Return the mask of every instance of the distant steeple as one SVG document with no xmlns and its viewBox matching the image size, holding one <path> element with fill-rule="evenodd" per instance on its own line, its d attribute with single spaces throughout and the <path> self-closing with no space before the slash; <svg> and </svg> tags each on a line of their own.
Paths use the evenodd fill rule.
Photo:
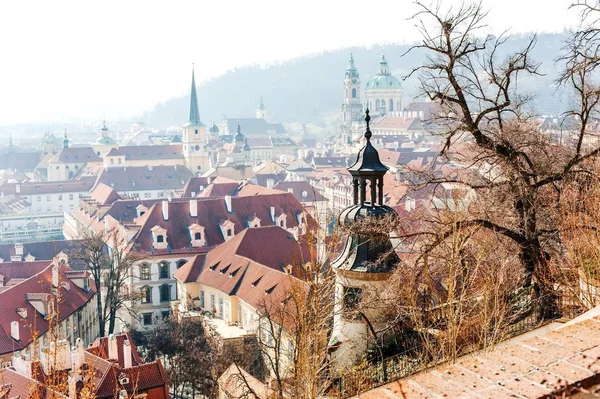
<svg viewBox="0 0 600 399">
<path fill-rule="evenodd" d="M 67 135 L 67 131 L 66 126 L 64 130 L 63 144 L 63 148 L 69 148 L 69 140 Z"/>
<path fill-rule="evenodd" d="M 267 112 L 266 108 L 264 104 L 263 96 L 261 93 L 259 105 L 257 106 L 256 113 L 256 118 L 261 119 L 266 119 L 267 117 Z"/>
<path fill-rule="evenodd" d="M 345 75 L 347 77 L 356 78 L 360 77 L 358 72 L 354 62 L 353 54 L 351 53 L 349 64 L 346 70 Z"/>
<path fill-rule="evenodd" d="M 241 127 L 239 121 L 238 121 L 237 125 L 236 134 L 234 137 L 235 142 L 238 143 L 244 142 L 244 136 L 241 132 Z"/>
<path fill-rule="evenodd" d="M 10 133 L 9 138 L 9 147 L 13 147 L 14 146 L 12 137 L 12 133 Z"/>
<path fill-rule="evenodd" d="M 389 75 L 389 66 L 384 54 L 382 54 L 382 56 L 381 60 L 379 64 L 379 70 L 378 75 Z"/>
<path fill-rule="evenodd" d="M 197 96 L 195 79 L 194 68 L 192 72 L 191 96 L 190 97 L 190 112 L 189 116 L 188 125 L 197 126 L 204 126 L 200 120 L 199 110 Z"/>
<path fill-rule="evenodd" d="M 107 137 L 108 135 L 108 128 L 107 128 L 105 120 L 103 120 L 103 128 L 102 126 L 101 131 L 102 137 Z"/>
</svg>

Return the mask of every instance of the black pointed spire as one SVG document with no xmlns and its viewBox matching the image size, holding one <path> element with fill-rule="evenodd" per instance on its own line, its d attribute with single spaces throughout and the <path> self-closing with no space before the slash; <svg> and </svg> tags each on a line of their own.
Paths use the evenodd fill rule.
<svg viewBox="0 0 600 399">
<path fill-rule="evenodd" d="M 348 170 L 352 173 L 361 174 L 359 173 L 365 171 L 374 172 L 387 172 L 388 168 L 382 164 L 379 158 L 378 151 L 373 146 L 370 141 L 372 134 L 370 127 L 370 117 L 368 108 L 367 107 L 365 120 L 366 124 L 366 129 L 364 136 L 366 139 L 366 145 L 360 150 L 356 161 Z"/>
<path fill-rule="evenodd" d="M 365 119 L 366 123 L 366 130 L 364 136 L 367 140 L 368 141 L 370 141 L 371 136 L 372 138 L 372 133 L 370 130 L 370 126 L 369 124 L 371 119 L 369 113 L 370 112 L 368 108 L 366 110 L 366 115 Z"/>
</svg>

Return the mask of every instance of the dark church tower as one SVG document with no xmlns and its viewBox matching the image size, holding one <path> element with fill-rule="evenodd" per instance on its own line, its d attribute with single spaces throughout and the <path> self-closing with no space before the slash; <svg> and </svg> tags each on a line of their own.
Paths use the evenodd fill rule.
<svg viewBox="0 0 600 399">
<path fill-rule="evenodd" d="M 372 135 L 369 124 L 370 116 L 367 108 L 366 117 L 365 146 L 361 149 L 354 164 L 348 169 L 353 179 L 353 204 L 340 213 L 339 223 L 350 231 L 341 254 L 332 264 L 336 277 L 336 297 L 333 335 L 331 343 L 335 361 L 339 367 L 349 366 L 365 354 L 368 332 L 365 320 L 357 317 L 353 309 L 360 301 L 362 294 L 367 290 L 381 290 L 392 271 L 400 262 L 390 240 L 392 222 L 396 220 L 397 214 L 393 209 L 383 203 L 383 179 L 388 169 L 379 159 L 379 154 L 370 141 Z M 378 314 L 366 314 L 371 323 L 378 328 Z M 369 222 L 378 222 L 369 229 Z M 389 219 L 390 224 L 380 223 Z"/>
</svg>

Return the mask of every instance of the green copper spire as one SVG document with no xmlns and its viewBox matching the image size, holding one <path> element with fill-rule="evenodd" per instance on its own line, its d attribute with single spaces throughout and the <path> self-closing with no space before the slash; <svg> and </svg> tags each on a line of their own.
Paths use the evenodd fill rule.
<svg viewBox="0 0 600 399">
<path fill-rule="evenodd" d="M 63 144 L 63 148 L 69 148 L 69 140 L 67 135 L 67 131 L 66 126 L 64 130 Z"/>
<path fill-rule="evenodd" d="M 261 94 L 260 98 L 260 102 L 258 106 L 259 111 L 260 110 L 264 110 L 265 108 L 263 99 L 263 95 Z"/>
<path fill-rule="evenodd" d="M 345 75 L 345 76 L 353 78 L 358 78 L 359 74 L 355 65 L 354 62 L 353 54 L 351 53 L 349 64 L 346 70 Z"/>
<path fill-rule="evenodd" d="M 192 84 L 191 88 L 190 107 L 190 112 L 189 116 L 188 125 L 197 126 L 204 126 L 200 120 L 198 103 L 196 89 L 194 70 L 192 70 Z"/>
</svg>

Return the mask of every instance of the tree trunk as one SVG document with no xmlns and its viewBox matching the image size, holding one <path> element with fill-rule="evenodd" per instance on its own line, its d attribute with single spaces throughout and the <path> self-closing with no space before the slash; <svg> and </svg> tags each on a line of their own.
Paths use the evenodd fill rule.
<svg viewBox="0 0 600 399">
<path fill-rule="evenodd" d="M 102 304 L 101 289 L 99 284 L 96 284 L 97 292 L 96 291 L 97 309 L 97 313 L 99 329 L 99 335 L 100 337 L 104 337 L 105 331 L 105 320 L 103 316 L 103 309 Z"/>
</svg>

